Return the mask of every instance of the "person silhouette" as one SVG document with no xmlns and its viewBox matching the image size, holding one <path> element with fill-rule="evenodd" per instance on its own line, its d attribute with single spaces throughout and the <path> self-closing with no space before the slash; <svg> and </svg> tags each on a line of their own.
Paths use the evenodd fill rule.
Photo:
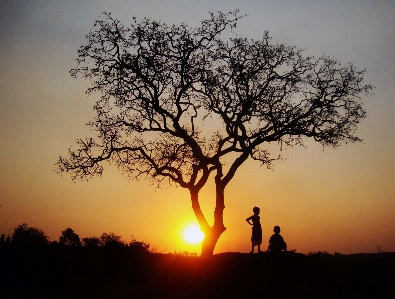
<svg viewBox="0 0 395 299">
<path fill-rule="evenodd" d="M 246 220 L 251 226 L 252 224 L 252 234 L 251 239 L 252 249 L 250 253 L 254 253 L 254 247 L 258 245 L 258 254 L 260 251 L 260 246 L 262 242 L 262 230 L 260 222 L 260 215 L 259 217 L 260 210 L 258 207 L 254 207 L 253 210 L 254 215 L 250 216 Z"/>
<path fill-rule="evenodd" d="M 269 251 L 276 253 L 278 253 L 282 251 L 287 251 L 287 247 L 286 243 L 283 238 L 280 234 L 281 230 L 279 226 L 275 226 L 273 232 L 274 230 L 274 234 L 270 237 L 269 241 L 268 250 Z"/>
</svg>

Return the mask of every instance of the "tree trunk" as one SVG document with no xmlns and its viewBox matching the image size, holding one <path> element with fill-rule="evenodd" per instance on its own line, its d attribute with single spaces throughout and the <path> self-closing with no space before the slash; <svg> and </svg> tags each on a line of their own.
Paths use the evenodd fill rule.
<svg viewBox="0 0 395 299">
<path fill-rule="evenodd" d="M 205 235 L 202 245 L 202 249 L 201 256 L 212 256 L 216 245 L 218 240 L 221 235 L 226 229 L 223 223 L 223 211 L 225 207 L 224 204 L 224 186 L 217 181 L 216 188 L 216 205 L 214 213 L 214 226 L 210 227 L 201 210 L 198 198 L 198 191 L 191 191 L 191 198 L 193 210 L 201 228 Z"/>
<path fill-rule="evenodd" d="M 206 233 L 205 231 L 205 236 L 204 240 L 202 244 L 202 249 L 201 256 L 212 256 L 216 245 L 219 238 L 226 228 L 223 226 L 218 228 L 214 227 L 210 227 L 208 231 Z"/>
<path fill-rule="evenodd" d="M 210 228 L 210 226 L 209 226 L 201 209 L 198 196 L 199 195 L 199 191 L 194 190 L 190 190 L 192 206 L 193 210 L 201 229 L 205 234 Z"/>
</svg>

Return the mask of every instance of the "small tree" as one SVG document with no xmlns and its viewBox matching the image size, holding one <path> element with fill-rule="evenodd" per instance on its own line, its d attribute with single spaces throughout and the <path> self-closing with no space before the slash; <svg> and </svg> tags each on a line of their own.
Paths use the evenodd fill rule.
<svg viewBox="0 0 395 299">
<path fill-rule="evenodd" d="M 135 251 L 149 252 L 150 244 L 146 243 L 143 241 L 138 241 L 134 239 L 132 241 L 128 243 L 128 247 Z"/>
<path fill-rule="evenodd" d="M 73 229 L 69 228 L 65 229 L 67 230 L 62 231 L 62 235 L 59 239 L 59 243 L 62 245 L 71 246 L 81 246 L 82 244 L 79 235 L 74 232 Z"/>
<path fill-rule="evenodd" d="M 122 240 L 121 236 L 115 234 L 110 232 L 111 233 L 103 233 L 100 238 L 100 242 L 101 246 L 111 247 L 120 246 L 125 246 L 125 242 Z"/>
<path fill-rule="evenodd" d="M 25 223 L 21 224 L 23 225 L 18 225 L 14 230 L 12 237 L 12 243 L 21 246 L 30 248 L 35 247 L 41 247 L 49 244 L 48 237 L 44 232 L 43 230 L 34 227 L 30 227 Z"/>
<path fill-rule="evenodd" d="M 235 27 L 240 16 L 237 11 L 226 14 L 220 13 L 202 21 L 199 27 L 191 28 L 184 24 L 170 26 L 146 19 L 139 23 L 134 18 L 134 22 L 128 29 L 108 13 L 95 23 L 94 30 L 87 35 L 87 45 L 81 47 L 78 53 L 78 66 L 70 72 L 75 76 L 79 74 L 92 81 L 92 87 L 88 89 L 88 94 L 97 91 L 103 96 L 94 106 L 98 116 L 89 124 L 97 131 L 100 143 L 91 138 L 77 140 L 78 150 L 69 150 L 69 158 L 60 157 L 57 165 L 60 172 L 71 172 L 73 179 L 83 179 L 102 174 L 104 161 L 115 163 L 121 171 L 134 178 L 145 175 L 159 183 L 173 183 L 189 190 L 193 210 L 205 236 L 202 247 L 202 255 L 211 255 L 220 236 L 225 230 L 223 215 L 225 204 L 225 189 L 241 165 L 250 158 L 269 168 L 278 157 L 272 157 L 265 145 L 272 143 L 291 146 L 302 145 L 305 138 L 310 138 L 327 146 L 337 146 L 345 142 L 360 141 L 354 134 L 357 124 L 366 115 L 360 101 L 360 95 L 369 92 L 372 87 L 362 83 L 364 72 L 350 64 L 343 66 L 325 55 L 317 59 L 304 56 L 302 50 L 281 44 L 274 44 L 266 31 L 261 40 L 249 40 L 240 36 L 224 41 L 220 39 L 221 32 Z M 216 188 L 213 226 L 208 223 L 199 205 L 199 192 L 209 179 L 213 178 Z M 201 130 L 202 122 L 212 119 L 219 127 L 208 136 Z"/>
</svg>

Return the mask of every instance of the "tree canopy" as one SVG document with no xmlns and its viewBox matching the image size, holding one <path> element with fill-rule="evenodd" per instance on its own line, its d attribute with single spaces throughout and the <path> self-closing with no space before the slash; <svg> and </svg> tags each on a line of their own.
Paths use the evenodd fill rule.
<svg viewBox="0 0 395 299">
<path fill-rule="evenodd" d="M 343 65 L 326 55 L 318 58 L 306 56 L 302 50 L 282 44 L 273 44 L 268 32 L 264 32 L 261 39 L 255 40 L 237 36 L 223 40 L 220 35 L 227 30 L 233 30 L 241 16 L 237 10 L 233 12 L 213 14 L 194 29 L 183 23 L 170 26 L 163 23 L 147 19 L 140 22 L 136 20 L 127 28 L 108 13 L 95 22 L 93 30 L 87 35 L 87 45 L 81 47 L 78 53 L 77 66 L 70 74 L 91 80 L 92 85 L 87 92 L 99 92 L 102 98 L 95 103 L 96 118 L 88 124 L 96 131 L 100 142 L 90 138 L 77 140 L 78 149 L 70 150 L 67 158 L 60 157 L 57 165 L 60 172 L 70 172 L 74 179 L 83 179 L 103 174 L 103 160 L 113 163 L 130 177 L 137 178 L 144 175 L 159 183 L 170 182 L 190 190 L 192 206 L 202 229 L 206 234 L 206 244 L 215 243 L 225 229 L 222 218 L 224 206 L 224 190 L 239 168 L 249 157 L 270 168 L 276 157 L 271 156 L 267 145 L 274 142 L 289 146 L 302 145 L 306 138 L 310 138 L 326 146 L 338 146 L 343 143 L 359 141 L 355 134 L 356 127 L 366 114 L 362 106 L 361 96 L 370 92 L 373 86 L 363 83 L 364 72 L 351 64 Z M 213 227 L 208 224 L 200 208 L 197 194 L 212 174 L 216 185 L 216 202 Z M 203 121 L 215 121 L 216 129 L 207 133 L 202 130 Z"/>
<path fill-rule="evenodd" d="M 35 227 L 29 227 L 26 223 L 22 223 L 24 224 L 19 225 L 14 229 L 12 237 L 12 243 L 21 246 L 31 248 L 37 247 L 41 247 L 49 244 L 48 237 L 43 230 Z"/>
<path fill-rule="evenodd" d="M 61 245 L 72 246 L 81 246 L 82 244 L 82 243 L 78 234 L 75 233 L 73 229 L 69 228 L 65 229 L 67 230 L 62 231 L 62 234 L 60 238 L 59 237 L 59 242 Z"/>
</svg>

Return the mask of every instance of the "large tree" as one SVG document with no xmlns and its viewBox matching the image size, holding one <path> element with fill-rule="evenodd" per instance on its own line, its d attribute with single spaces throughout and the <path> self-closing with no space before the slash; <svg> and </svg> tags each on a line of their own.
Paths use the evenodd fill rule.
<svg viewBox="0 0 395 299">
<path fill-rule="evenodd" d="M 169 26 L 163 23 L 146 19 L 126 27 L 106 12 L 103 18 L 96 21 L 94 27 L 87 36 L 87 44 L 79 49 L 76 68 L 71 71 L 73 76 L 79 75 L 90 80 L 92 85 L 86 93 L 99 92 L 102 98 L 95 103 L 96 118 L 89 123 L 98 134 L 99 141 L 89 138 L 77 140 L 78 149 L 69 151 L 68 158 L 60 157 L 57 164 L 60 172 L 70 172 L 74 179 L 84 179 L 103 174 L 102 162 L 115 163 L 121 171 L 135 178 L 145 175 L 160 183 L 173 183 L 189 190 L 193 210 L 205 236 L 202 246 L 202 255 L 211 255 L 220 236 L 225 230 L 223 215 L 225 204 L 225 189 L 241 165 L 249 158 L 256 160 L 269 168 L 276 157 L 271 157 L 266 145 L 273 143 L 284 145 L 303 145 L 304 138 L 309 138 L 328 146 L 337 146 L 345 142 L 353 142 L 361 140 L 354 135 L 357 124 L 366 116 L 360 100 L 362 95 L 370 91 L 372 86 L 363 84 L 364 70 L 360 70 L 349 64 L 345 66 L 326 56 L 315 58 L 305 56 L 302 50 L 281 44 L 274 44 L 266 31 L 260 41 L 238 37 L 221 40 L 221 33 L 232 31 L 241 17 L 237 11 L 225 14 L 220 12 L 201 22 L 200 26 L 192 28 L 184 24 Z M 216 188 L 214 223 L 209 225 L 199 203 L 199 192 L 211 177 L 214 181 Z M 217 128 L 208 133 L 201 130 L 205 120 L 215 123 Z"/>
</svg>

